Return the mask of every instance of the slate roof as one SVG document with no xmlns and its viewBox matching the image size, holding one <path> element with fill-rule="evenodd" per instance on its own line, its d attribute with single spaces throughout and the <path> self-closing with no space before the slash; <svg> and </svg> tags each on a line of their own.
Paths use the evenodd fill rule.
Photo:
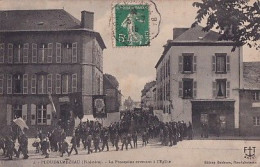
<svg viewBox="0 0 260 167">
<path fill-rule="evenodd" d="M 53 9 L 49 10 L 18 10 L 0 11 L 0 30 L 4 31 L 5 30 L 9 30 L 7 31 L 14 30 L 58 30 L 75 29 L 80 28 L 80 21 L 74 17 L 64 10 L 62 9 Z"/>
<path fill-rule="evenodd" d="M 92 33 L 96 36 L 97 40 L 103 48 L 106 48 L 105 44 L 102 38 L 99 33 L 94 31 L 94 30 L 83 28 L 80 27 L 80 21 L 70 14 L 63 9 L 48 9 L 46 10 L 14 10 L 0 11 L 0 32 L 8 32 L 31 31 L 63 31 L 78 30 L 82 30 L 87 31 Z"/>
<path fill-rule="evenodd" d="M 260 62 L 244 62 L 243 65 L 243 77 L 244 85 L 244 89 L 260 89 Z"/>
<path fill-rule="evenodd" d="M 212 41 L 219 41 L 218 39 L 220 35 L 218 33 L 211 30 L 207 32 L 206 31 L 202 31 L 202 27 L 198 25 L 197 26 L 193 28 L 189 28 L 188 30 L 184 31 L 186 29 L 182 28 L 179 28 L 183 30 L 183 33 L 176 38 L 172 40 L 176 42 L 178 41 L 182 42 L 187 41 L 197 42 L 208 41 L 214 42 Z"/>
<path fill-rule="evenodd" d="M 205 31 L 201 30 L 204 28 L 199 25 L 196 26 L 192 28 L 174 28 L 173 31 L 173 38 L 172 40 L 168 40 L 166 44 L 164 46 L 164 50 L 162 54 L 162 55 L 158 61 L 155 66 L 156 69 L 160 63 L 164 57 L 164 56 L 170 48 L 172 46 L 192 46 L 196 45 L 205 46 L 214 46 L 218 45 L 223 46 L 233 46 L 234 42 L 232 41 L 221 41 L 220 42 L 219 37 L 221 35 L 216 32 L 211 30 L 209 31 Z"/>
</svg>

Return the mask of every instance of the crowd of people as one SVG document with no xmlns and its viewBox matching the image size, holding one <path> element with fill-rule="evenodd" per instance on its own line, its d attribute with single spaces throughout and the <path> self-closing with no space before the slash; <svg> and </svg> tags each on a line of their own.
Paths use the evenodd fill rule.
<svg viewBox="0 0 260 167">
<path fill-rule="evenodd" d="M 43 133 L 41 129 L 38 130 L 32 145 L 35 149 L 35 154 L 40 154 L 47 158 L 51 152 L 58 152 L 62 158 L 66 153 L 69 157 L 74 151 L 77 155 L 79 147 L 84 149 L 88 155 L 94 152 L 108 151 L 111 150 L 111 145 L 115 151 L 133 149 L 138 147 L 138 139 L 141 140 L 142 146 L 144 147 L 148 144 L 150 139 L 160 140 L 161 144 L 165 146 L 172 146 L 186 138 L 190 140 L 192 139 L 192 125 L 190 122 L 188 126 L 183 121 L 177 122 L 168 122 L 166 123 L 160 122 L 158 118 L 152 114 L 147 112 L 141 112 L 137 113 L 133 112 L 127 112 L 122 115 L 120 122 L 113 123 L 108 127 L 103 127 L 98 121 L 92 121 L 82 122 L 75 128 L 72 136 L 68 138 L 66 131 L 59 126 L 55 127 L 50 131 Z M 24 133 L 21 130 L 18 135 L 13 135 L 14 133 L 8 136 L 0 138 L 0 147 L 3 151 L 4 156 L 12 159 L 14 154 L 18 159 L 22 152 L 24 160 L 28 158 L 28 139 Z M 17 149 L 15 146 L 17 140 L 20 146 Z"/>
</svg>

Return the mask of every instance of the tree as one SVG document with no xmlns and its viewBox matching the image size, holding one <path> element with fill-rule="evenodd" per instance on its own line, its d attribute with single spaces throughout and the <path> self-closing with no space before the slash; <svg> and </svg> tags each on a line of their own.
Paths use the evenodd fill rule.
<svg viewBox="0 0 260 167">
<path fill-rule="evenodd" d="M 203 31 L 208 31 L 212 29 L 217 29 L 220 35 L 219 40 L 232 40 L 235 44 L 232 50 L 233 52 L 236 47 L 246 44 L 250 47 L 255 47 L 256 49 L 260 49 L 259 37 L 260 27 L 259 29 L 260 11 L 260 1 L 258 0 L 252 3 L 249 2 L 249 0 L 202 0 L 202 2 L 194 2 L 192 6 L 199 8 L 197 12 L 197 17 L 196 15 L 195 22 L 191 25 L 193 27 L 202 22 L 203 19 L 207 18 L 207 22 L 205 27 L 203 27 Z"/>
</svg>

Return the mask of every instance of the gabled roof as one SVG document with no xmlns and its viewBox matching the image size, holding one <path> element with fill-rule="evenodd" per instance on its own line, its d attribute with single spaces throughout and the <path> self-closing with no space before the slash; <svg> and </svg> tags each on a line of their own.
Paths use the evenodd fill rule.
<svg viewBox="0 0 260 167">
<path fill-rule="evenodd" d="M 244 85 L 244 89 L 260 89 L 260 62 L 244 62 L 243 65 L 243 77 Z"/>
<path fill-rule="evenodd" d="M 58 30 L 75 29 L 80 28 L 80 21 L 74 17 L 64 10 L 62 9 L 52 9 L 50 10 L 18 10 L 0 11 L 0 30 Z"/>
</svg>

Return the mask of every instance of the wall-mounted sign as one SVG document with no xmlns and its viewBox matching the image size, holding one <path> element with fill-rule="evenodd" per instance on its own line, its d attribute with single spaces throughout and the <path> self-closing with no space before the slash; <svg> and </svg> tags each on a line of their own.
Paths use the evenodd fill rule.
<svg viewBox="0 0 260 167">
<path fill-rule="evenodd" d="M 94 95 L 93 98 L 93 116 L 96 118 L 102 118 L 107 117 L 107 114 L 105 108 L 105 96 L 103 95 Z"/>
<path fill-rule="evenodd" d="M 59 100 L 59 102 L 70 102 L 70 100 L 68 96 L 63 96 L 65 97 L 60 97 Z"/>
</svg>

